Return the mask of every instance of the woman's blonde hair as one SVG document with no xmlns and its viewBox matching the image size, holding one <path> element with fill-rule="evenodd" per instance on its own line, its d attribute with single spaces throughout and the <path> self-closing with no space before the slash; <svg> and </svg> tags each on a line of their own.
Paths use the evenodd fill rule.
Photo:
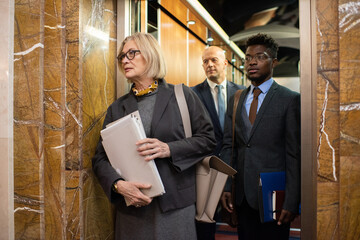
<svg viewBox="0 0 360 240">
<path fill-rule="evenodd" d="M 118 57 L 122 53 L 125 44 L 130 41 L 134 41 L 144 57 L 146 62 L 145 75 L 154 79 L 161 79 L 165 77 L 166 73 L 166 66 L 164 58 L 161 50 L 159 45 L 157 41 L 151 34 L 138 32 L 130 36 L 126 37 L 120 45 Z M 124 69 L 120 61 L 119 66 L 120 70 L 124 73 Z"/>
</svg>

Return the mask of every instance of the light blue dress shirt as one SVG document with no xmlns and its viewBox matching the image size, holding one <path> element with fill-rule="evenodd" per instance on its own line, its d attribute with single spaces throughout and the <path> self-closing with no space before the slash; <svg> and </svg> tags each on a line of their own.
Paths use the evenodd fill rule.
<svg viewBox="0 0 360 240">
<path fill-rule="evenodd" d="M 273 78 L 270 78 L 270 79 L 261 84 L 261 85 L 257 87 L 262 91 L 258 97 L 258 101 L 257 112 L 258 112 L 260 108 L 265 97 L 274 81 Z M 245 104 L 246 111 L 248 116 L 249 116 L 250 106 L 253 100 L 253 91 L 255 87 L 251 83 L 249 94 L 248 92 L 247 98 Z"/>
</svg>

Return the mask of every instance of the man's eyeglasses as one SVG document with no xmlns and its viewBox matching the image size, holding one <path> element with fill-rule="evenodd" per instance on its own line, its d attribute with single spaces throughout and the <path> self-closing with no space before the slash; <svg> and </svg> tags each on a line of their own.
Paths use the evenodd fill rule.
<svg viewBox="0 0 360 240">
<path fill-rule="evenodd" d="M 119 62 L 123 62 L 122 61 L 125 57 L 129 60 L 135 59 L 133 58 L 135 57 L 137 52 L 141 53 L 140 52 L 140 50 L 132 50 L 132 49 L 128 51 L 127 52 L 122 54 L 117 57 Z"/>
<path fill-rule="evenodd" d="M 265 51 L 264 53 L 256 54 L 255 56 L 251 56 L 249 55 L 245 56 L 245 62 L 249 63 L 250 62 L 254 59 L 257 61 L 264 61 L 270 58 L 271 58 Z"/>
</svg>

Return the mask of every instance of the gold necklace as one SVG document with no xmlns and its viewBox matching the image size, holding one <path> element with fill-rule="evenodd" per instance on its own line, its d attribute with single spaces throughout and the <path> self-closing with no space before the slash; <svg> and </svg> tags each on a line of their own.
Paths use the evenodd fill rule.
<svg viewBox="0 0 360 240">
<path fill-rule="evenodd" d="M 137 96 L 142 96 L 150 93 L 155 91 L 156 90 L 158 86 L 158 82 L 155 80 L 154 82 L 145 89 L 139 90 L 136 89 L 135 86 L 132 88 L 133 93 Z"/>
</svg>

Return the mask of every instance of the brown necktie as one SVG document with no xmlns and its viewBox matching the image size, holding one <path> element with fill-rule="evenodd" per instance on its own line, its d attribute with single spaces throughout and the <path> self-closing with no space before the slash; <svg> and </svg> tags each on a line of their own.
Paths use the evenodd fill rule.
<svg viewBox="0 0 360 240">
<path fill-rule="evenodd" d="M 258 102 L 258 97 L 261 92 L 262 91 L 258 88 L 255 88 L 253 92 L 253 100 L 250 107 L 249 115 L 249 119 L 252 125 L 253 125 L 254 121 L 255 121 L 256 117 Z"/>
</svg>

